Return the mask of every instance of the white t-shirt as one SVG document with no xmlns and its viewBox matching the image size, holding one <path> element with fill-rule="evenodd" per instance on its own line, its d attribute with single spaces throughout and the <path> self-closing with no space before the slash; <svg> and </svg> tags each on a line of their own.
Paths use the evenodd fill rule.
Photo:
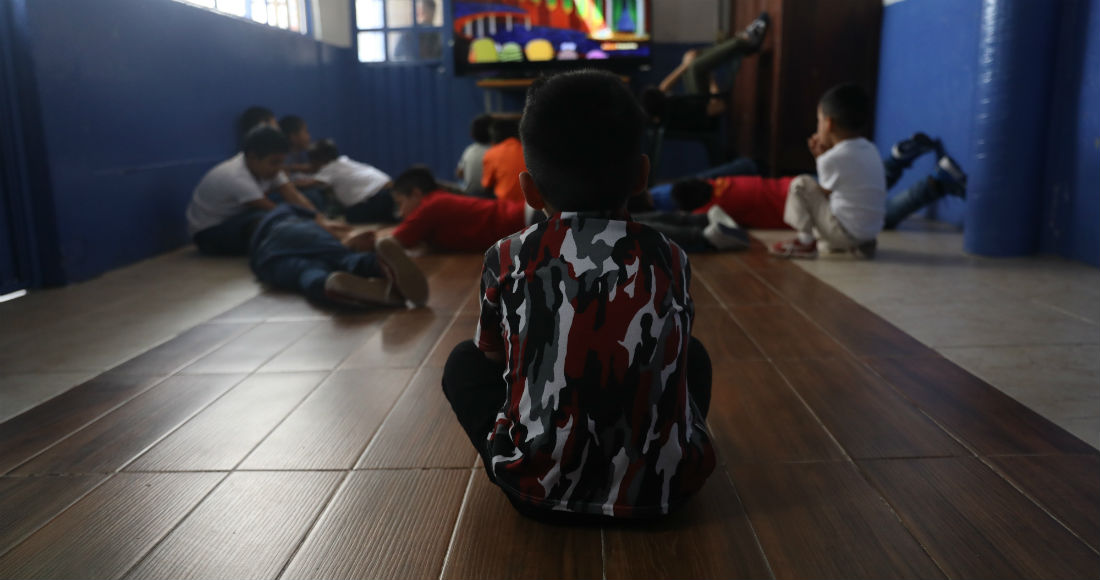
<svg viewBox="0 0 1100 580">
<path fill-rule="evenodd" d="M 286 175 L 282 171 L 272 180 L 258 181 L 247 168 L 243 152 L 217 165 L 206 174 L 195 189 L 186 213 L 190 235 L 220 224 L 227 219 L 242 211 L 243 204 L 264 198 L 267 192 L 288 182 Z"/>
<path fill-rule="evenodd" d="M 486 152 L 491 146 L 487 144 L 472 143 L 464 150 L 457 166 L 462 170 L 464 188 L 468 192 L 474 187 L 481 188 L 483 169 L 483 159 Z"/>
<path fill-rule="evenodd" d="M 312 178 L 332 186 L 336 197 L 344 207 L 349 207 L 370 198 L 381 190 L 391 179 L 389 175 L 370 165 L 350 160 L 346 155 L 339 158 L 327 164 L 316 173 Z"/>
<path fill-rule="evenodd" d="M 848 233 L 858 240 L 870 240 L 875 238 L 884 225 L 886 190 L 884 167 L 876 147 L 864 137 L 843 140 L 818 157 L 816 163 L 819 184 L 833 193 L 829 196 L 831 210 Z"/>
</svg>

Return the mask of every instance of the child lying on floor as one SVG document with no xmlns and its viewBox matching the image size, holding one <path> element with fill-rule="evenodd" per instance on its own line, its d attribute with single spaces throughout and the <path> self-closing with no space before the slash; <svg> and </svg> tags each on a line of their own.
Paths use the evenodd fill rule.
<svg viewBox="0 0 1100 580">
<path fill-rule="evenodd" d="M 327 220 L 310 210 L 290 205 L 281 205 L 266 214 L 258 224 L 251 238 L 250 267 L 259 280 L 276 288 L 298 292 L 321 304 L 349 306 L 400 306 L 410 302 L 416 306 L 423 306 L 428 298 L 428 284 L 423 274 L 394 240 L 381 240 L 375 243 L 372 231 L 357 235 L 349 226 Z"/>
</svg>

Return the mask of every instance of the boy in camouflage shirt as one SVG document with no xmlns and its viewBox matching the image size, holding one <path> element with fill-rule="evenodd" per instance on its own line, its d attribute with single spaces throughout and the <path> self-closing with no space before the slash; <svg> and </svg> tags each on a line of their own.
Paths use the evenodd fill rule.
<svg viewBox="0 0 1100 580">
<path fill-rule="evenodd" d="M 705 348 L 691 334 L 694 307 L 689 293 L 690 267 L 684 250 L 653 229 L 630 220 L 625 208 L 629 198 L 644 191 L 650 163 L 641 152 L 644 115 L 628 89 L 612 74 L 584 71 L 538 80 L 528 93 L 521 130 L 528 171 L 521 174 L 521 185 L 528 204 L 547 213 L 549 219 L 499 241 L 486 253 L 481 284 L 481 315 L 475 339 L 456 346 L 444 370 L 443 389 L 485 465 L 487 474 L 523 514 L 547 521 L 599 521 L 612 518 L 640 518 L 664 515 L 700 488 L 715 466 L 715 456 L 704 424 L 710 397 L 711 367 Z"/>
</svg>

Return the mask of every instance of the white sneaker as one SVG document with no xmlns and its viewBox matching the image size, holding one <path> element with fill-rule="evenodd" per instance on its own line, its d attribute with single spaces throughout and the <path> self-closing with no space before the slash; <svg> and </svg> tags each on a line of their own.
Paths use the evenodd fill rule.
<svg viewBox="0 0 1100 580">
<path fill-rule="evenodd" d="M 703 231 L 704 238 L 718 250 L 732 250 L 747 249 L 750 245 L 749 235 L 725 212 L 716 204 L 707 211 L 708 224 Z"/>
</svg>

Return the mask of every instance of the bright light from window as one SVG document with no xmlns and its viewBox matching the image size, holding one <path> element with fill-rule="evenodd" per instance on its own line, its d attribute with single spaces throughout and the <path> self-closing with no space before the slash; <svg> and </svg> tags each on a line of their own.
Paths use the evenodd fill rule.
<svg viewBox="0 0 1100 580">
<path fill-rule="evenodd" d="M 27 290 L 24 289 L 2 295 L 0 295 L 0 303 L 5 302 L 19 298 L 23 296 L 27 295 Z"/>
<path fill-rule="evenodd" d="M 247 16 L 246 0 L 217 0 L 217 10 L 229 14 L 236 16 L 243 17 Z"/>
<path fill-rule="evenodd" d="M 249 19 L 259 23 L 265 24 L 292 31 L 303 32 L 305 27 L 303 21 L 304 16 L 302 0 L 175 0 L 177 1 L 214 10 L 220 13 Z"/>
<path fill-rule="evenodd" d="M 356 15 L 357 27 L 362 30 L 383 28 L 384 24 L 384 13 L 385 3 L 381 0 L 356 0 Z"/>
<path fill-rule="evenodd" d="M 364 62 L 385 62 L 386 58 L 385 41 L 385 32 L 363 32 L 358 34 L 359 61 Z"/>
</svg>

